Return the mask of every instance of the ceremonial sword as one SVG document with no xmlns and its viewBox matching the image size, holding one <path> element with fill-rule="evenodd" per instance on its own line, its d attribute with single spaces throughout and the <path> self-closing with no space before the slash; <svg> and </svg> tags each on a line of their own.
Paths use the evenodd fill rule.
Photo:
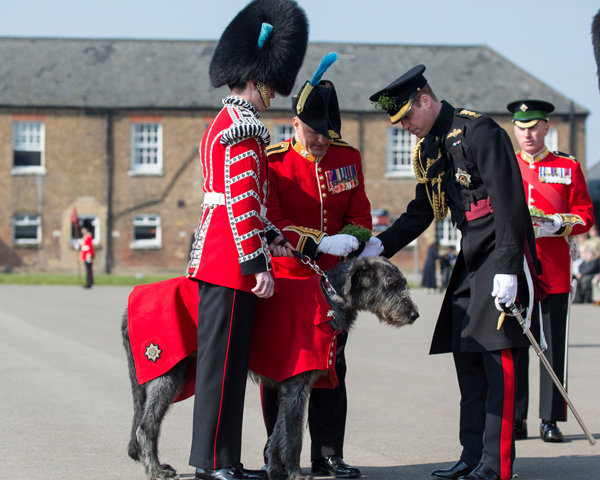
<svg viewBox="0 0 600 480">
<path fill-rule="evenodd" d="M 552 379 L 556 387 L 560 392 L 567 404 L 583 430 L 591 446 L 595 445 L 596 441 L 586 427 L 571 401 L 570 400 L 565 389 L 556 375 L 552 367 L 545 356 L 542 350 L 529 328 L 527 328 L 525 318 L 524 320 L 517 306 L 513 303 L 505 308 L 509 309 L 516 318 L 521 326 L 525 335 L 526 335 L 540 360 Z"/>
</svg>

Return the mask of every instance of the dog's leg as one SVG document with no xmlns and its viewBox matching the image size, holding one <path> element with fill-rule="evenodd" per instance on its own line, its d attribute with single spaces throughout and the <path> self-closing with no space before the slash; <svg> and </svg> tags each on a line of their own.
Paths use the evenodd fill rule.
<svg viewBox="0 0 600 480">
<path fill-rule="evenodd" d="M 164 375 L 144 384 L 146 397 L 141 420 L 136 431 L 136 436 L 139 447 L 140 459 L 150 480 L 165 480 L 176 475 L 175 469 L 167 464 L 160 464 L 158 457 L 158 443 L 161 425 L 164 417 L 176 396 L 183 386 L 186 372 L 190 360 L 189 357 L 180 362 Z"/>
<path fill-rule="evenodd" d="M 287 471 L 287 479 L 292 480 L 310 479 L 310 476 L 303 476 L 300 466 L 300 461 L 304 428 L 308 401 L 311 388 L 322 373 L 316 370 L 303 373 L 286 380 L 281 383 L 279 411 L 277 422 L 280 426 L 277 439 L 281 459 Z"/>
</svg>

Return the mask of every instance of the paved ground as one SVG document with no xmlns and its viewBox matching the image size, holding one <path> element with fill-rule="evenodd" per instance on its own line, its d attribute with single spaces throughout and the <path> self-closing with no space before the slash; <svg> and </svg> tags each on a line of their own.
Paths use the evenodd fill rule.
<svg viewBox="0 0 600 480">
<path fill-rule="evenodd" d="M 0 479 L 145 479 L 142 468 L 126 456 L 132 409 L 125 358 L 120 339 L 120 323 L 130 287 L 99 287 L 87 292 L 77 287 L 34 286 L 0 286 Z M 458 392 L 451 355 L 428 356 L 427 352 L 442 294 L 428 295 L 418 289 L 412 293 L 422 315 L 415 325 L 398 330 L 379 325 L 373 316 L 362 315 L 347 345 L 349 413 L 347 424 L 345 458 L 350 463 L 360 467 L 366 479 L 428 479 L 432 469 L 450 465 L 459 457 L 458 430 Z M 600 478 L 600 445 L 590 447 L 573 415 L 562 427 L 565 437 L 564 444 L 546 444 L 537 438 L 537 365 L 532 361 L 532 390 L 529 439 L 518 442 L 515 470 L 520 480 Z M 571 335 L 569 395 L 592 433 L 600 440 L 600 377 L 600 307 L 574 305 Z M 161 460 L 172 464 L 184 478 L 194 477 L 187 463 L 191 436 L 192 401 L 188 400 L 175 406 L 165 420 L 161 442 Z M 248 468 L 260 468 L 265 435 L 260 412 L 258 387 L 248 384 L 242 458 Z M 302 463 L 306 471 L 310 464 L 306 437 Z"/>
</svg>

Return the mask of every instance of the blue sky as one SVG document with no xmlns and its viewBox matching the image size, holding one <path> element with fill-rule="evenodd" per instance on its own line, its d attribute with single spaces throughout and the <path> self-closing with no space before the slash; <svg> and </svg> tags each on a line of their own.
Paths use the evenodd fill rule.
<svg viewBox="0 0 600 480">
<path fill-rule="evenodd" d="M 590 111 L 587 123 L 587 149 L 588 167 L 600 161 L 600 143 L 596 141 L 600 133 L 600 97 L 590 34 L 591 19 L 600 8 L 600 3 L 590 0 L 505 0 L 493 2 L 484 0 L 423 0 L 419 2 L 396 0 L 371 0 L 354 2 L 350 0 L 298 0 L 306 11 L 311 25 L 310 41 L 373 43 L 395 43 L 429 45 L 487 45 L 551 87 Z M 246 4 L 248 0 L 175 0 L 167 1 L 145 0 L 21 0 L 12 2 L 4 1 L 0 7 L 0 36 L 172 39 L 217 39 L 232 17 Z"/>
</svg>

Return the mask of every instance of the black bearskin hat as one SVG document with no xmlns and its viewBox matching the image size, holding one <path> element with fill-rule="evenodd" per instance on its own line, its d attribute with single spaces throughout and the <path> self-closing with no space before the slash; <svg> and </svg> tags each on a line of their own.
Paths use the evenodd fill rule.
<svg viewBox="0 0 600 480">
<path fill-rule="evenodd" d="M 592 27 L 592 41 L 593 47 L 597 68 L 597 72 L 599 79 L 599 89 L 600 87 L 600 10 L 595 16 L 593 20 Z"/>
<path fill-rule="evenodd" d="M 253 0 L 237 14 L 224 31 L 217 45 L 210 65 L 209 74 L 212 86 L 216 88 L 226 85 L 230 87 L 244 87 L 248 81 L 255 80 L 268 84 L 280 95 L 287 96 L 291 93 L 299 70 L 303 62 L 308 42 L 308 21 L 304 11 L 294 0 Z M 273 27 L 266 39 L 263 33 L 263 23 Z"/>
</svg>

